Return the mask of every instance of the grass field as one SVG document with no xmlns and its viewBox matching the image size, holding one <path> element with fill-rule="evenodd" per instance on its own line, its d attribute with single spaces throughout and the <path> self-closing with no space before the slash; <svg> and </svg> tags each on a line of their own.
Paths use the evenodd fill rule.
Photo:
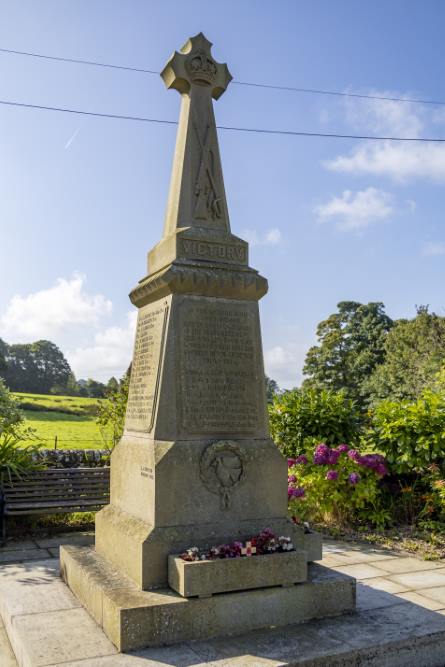
<svg viewBox="0 0 445 667">
<path fill-rule="evenodd" d="M 25 410 L 48 411 L 54 411 L 77 415 L 95 415 L 99 404 L 102 399 L 67 396 L 48 395 L 27 393 L 14 392 L 13 395 L 19 403 L 21 408 Z"/>
<path fill-rule="evenodd" d="M 16 392 L 14 396 L 18 401 L 26 419 L 26 425 L 34 428 L 36 437 L 33 441 L 41 442 L 44 447 L 54 448 L 57 435 L 57 448 L 64 449 L 100 449 L 110 447 L 111 439 L 106 431 L 96 423 L 97 407 L 101 399 L 21 393 Z"/>
</svg>

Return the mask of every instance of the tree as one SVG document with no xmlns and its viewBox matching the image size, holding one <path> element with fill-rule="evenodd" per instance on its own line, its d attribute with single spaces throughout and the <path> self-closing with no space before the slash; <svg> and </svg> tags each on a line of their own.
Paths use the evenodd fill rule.
<svg viewBox="0 0 445 667">
<path fill-rule="evenodd" d="M 95 398 L 101 398 L 105 397 L 106 393 L 106 386 L 102 383 L 91 378 L 88 378 L 85 387 L 88 397 Z"/>
<path fill-rule="evenodd" d="M 109 379 L 109 380 L 106 386 L 106 393 L 107 395 L 115 393 L 119 388 L 119 383 L 117 379 L 113 376 Z"/>
<path fill-rule="evenodd" d="M 30 344 L 15 344 L 7 347 L 6 358 L 6 369 L 1 373 L 6 383 L 12 391 L 19 391 L 41 393 L 50 393 L 53 386 L 65 387 L 72 370 L 63 354 L 55 344 L 46 340 L 40 340 Z"/>
<path fill-rule="evenodd" d="M 267 402 L 272 403 L 274 397 L 279 391 L 279 387 L 276 381 L 270 378 L 266 375 L 265 377 Z"/>
<path fill-rule="evenodd" d="M 318 345 L 311 347 L 307 354 L 303 371 L 307 378 L 304 382 L 305 386 L 336 391 L 344 391 L 347 396 L 357 402 L 362 408 L 366 407 L 370 396 L 369 379 L 375 368 L 382 364 L 385 358 L 385 340 L 394 323 L 384 312 L 384 304 L 380 302 L 371 302 L 366 304 L 350 301 L 344 301 L 337 304 L 338 312 L 332 314 L 318 325 L 317 330 Z"/>
<path fill-rule="evenodd" d="M 385 342 L 385 362 L 375 370 L 369 384 L 374 401 L 389 398 L 393 400 L 416 400 L 424 388 L 433 385 L 436 380 L 436 375 L 445 361 L 445 318 L 429 312 L 428 307 L 422 306 L 417 309 L 416 317 L 411 320 L 403 319 L 396 321 Z"/>
<path fill-rule="evenodd" d="M 0 372 L 6 370 L 7 366 L 6 360 L 8 352 L 8 344 L 0 338 Z"/>
</svg>

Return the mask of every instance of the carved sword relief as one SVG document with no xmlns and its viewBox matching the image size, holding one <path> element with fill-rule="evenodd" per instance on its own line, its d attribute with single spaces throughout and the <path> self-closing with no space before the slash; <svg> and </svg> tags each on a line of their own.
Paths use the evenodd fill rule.
<svg viewBox="0 0 445 667">
<path fill-rule="evenodd" d="M 222 218 L 221 200 L 218 193 L 215 182 L 215 160 L 213 152 L 210 148 L 211 130 L 211 124 L 208 122 L 205 127 L 204 136 L 202 140 L 199 131 L 199 122 L 194 112 L 192 123 L 201 150 L 201 154 L 198 172 L 195 187 L 196 203 L 194 213 L 194 218 L 202 220 L 208 220 L 209 218 L 213 221 Z"/>
</svg>

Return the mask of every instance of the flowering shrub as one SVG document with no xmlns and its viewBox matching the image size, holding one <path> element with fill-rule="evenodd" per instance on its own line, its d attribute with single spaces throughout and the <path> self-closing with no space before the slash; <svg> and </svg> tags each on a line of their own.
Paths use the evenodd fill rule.
<svg viewBox="0 0 445 667">
<path fill-rule="evenodd" d="M 309 453 L 288 459 L 288 489 L 289 509 L 300 519 L 324 520 L 331 519 L 342 522 L 356 518 L 358 513 L 368 508 L 374 508 L 379 494 L 379 480 L 388 473 L 384 457 L 378 454 L 363 454 L 345 444 L 341 444 L 336 447 L 330 447 L 324 443 L 320 443 Z"/>
<path fill-rule="evenodd" d="M 270 529 L 265 529 L 244 544 L 238 541 L 230 543 L 212 547 L 206 550 L 202 550 L 195 546 L 188 549 L 180 555 L 183 560 L 191 562 L 203 560 L 210 560 L 232 558 L 236 558 L 255 555 L 262 555 L 274 553 L 293 551 L 294 546 L 290 538 L 284 536 L 276 537 Z"/>
</svg>

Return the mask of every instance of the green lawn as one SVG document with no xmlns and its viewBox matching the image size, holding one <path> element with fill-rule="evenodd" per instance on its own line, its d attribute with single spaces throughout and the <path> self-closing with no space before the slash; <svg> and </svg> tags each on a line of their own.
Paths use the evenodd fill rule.
<svg viewBox="0 0 445 667">
<path fill-rule="evenodd" d="M 102 449 L 110 446 L 110 439 L 104 431 L 97 425 L 95 417 L 90 415 L 77 416 L 51 411 L 43 411 L 23 410 L 26 420 L 26 425 L 36 430 L 37 441 L 47 448 L 54 448 L 55 438 L 57 434 L 57 447 L 61 449 Z"/>
<path fill-rule="evenodd" d="M 15 392 L 12 394 L 18 401 L 20 406 L 23 410 L 50 411 L 54 411 L 77 415 L 94 415 L 97 411 L 97 407 L 102 399 L 69 396 L 46 395 L 29 393 Z"/>
</svg>

